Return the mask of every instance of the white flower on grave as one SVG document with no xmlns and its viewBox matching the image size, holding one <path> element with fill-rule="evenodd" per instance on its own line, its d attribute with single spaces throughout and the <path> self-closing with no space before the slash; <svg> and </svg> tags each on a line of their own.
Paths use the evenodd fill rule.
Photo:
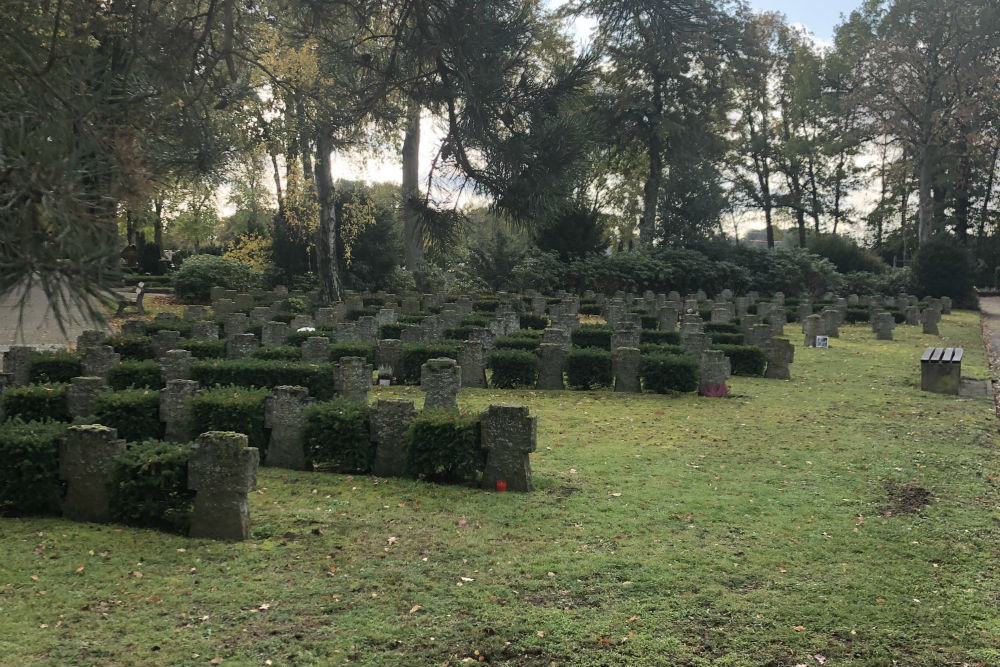
<svg viewBox="0 0 1000 667">
<path fill-rule="evenodd" d="M 316 330 L 315 327 L 301 327 L 297 329 L 297 332 L 312 332 Z"/>
</svg>

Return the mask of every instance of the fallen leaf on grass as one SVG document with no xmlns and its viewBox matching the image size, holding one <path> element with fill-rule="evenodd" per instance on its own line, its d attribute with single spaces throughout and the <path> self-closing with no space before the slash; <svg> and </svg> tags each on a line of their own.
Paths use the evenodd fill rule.
<svg viewBox="0 0 1000 667">
<path fill-rule="evenodd" d="M 804 626 L 798 625 L 797 626 L 793 626 L 793 630 L 797 632 L 801 632 L 805 630 L 806 629 Z"/>
<path fill-rule="evenodd" d="M 414 605 L 408 612 L 409 614 L 413 614 L 421 609 L 421 605 Z"/>
<path fill-rule="evenodd" d="M 84 571 L 85 567 L 85 566 L 81 564 L 76 568 L 75 572 L 78 574 Z"/>
<path fill-rule="evenodd" d="M 824 655 L 818 654 L 816 654 L 813 656 L 817 662 L 821 665 L 825 663 L 826 659 Z"/>
</svg>

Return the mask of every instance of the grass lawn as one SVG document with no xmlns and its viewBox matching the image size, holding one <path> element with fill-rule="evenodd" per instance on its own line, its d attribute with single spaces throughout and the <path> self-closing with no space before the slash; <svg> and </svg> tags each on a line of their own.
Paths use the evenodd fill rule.
<svg viewBox="0 0 1000 667">
<path fill-rule="evenodd" d="M 962 399 L 919 392 L 919 357 L 926 344 L 964 346 L 963 376 L 989 378 L 976 312 L 958 312 L 943 319 L 940 339 L 900 326 L 894 342 L 877 342 L 867 325 L 847 326 L 828 350 L 797 348 L 792 381 L 733 378 L 731 399 L 579 392 L 465 390 L 459 397 L 463 408 L 480 409 L 492 402 L 527 403 L 538 416 L 538 452 L 531 456 L 537 490 L 534 494 L 495 493 L 392 479 L 262 469 L 251 503 L 253 538 L 245 544 L 216 543 L 132 529 L 29 518 L 0 520 L 0 664 L 180 665 L 315 664 L 455 665 L 483 662 L 495 665 L 893 665 L 1000 664 L 1000 490 L 996 417 L 989 399 Z M 380 388 L 376 395 L 422 398 L 415 388 Z M 803 341 L 794 323 L 785 329 L 796 346 Z"/>
</svg>

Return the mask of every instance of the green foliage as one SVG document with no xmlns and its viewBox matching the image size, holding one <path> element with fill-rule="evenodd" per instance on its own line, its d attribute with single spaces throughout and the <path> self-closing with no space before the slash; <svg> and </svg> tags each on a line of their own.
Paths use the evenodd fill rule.
<svg viewBox="0 0 1000 667">
<path fill-rule="evenodd" d="M 541 342 L 541 334 L 527 334 L 523 329 L 521 332 L 500 337 L 494 342 L 494 349 L 511 349 L 533 351 L 537 349 Z"/>
<path fill-rule="evenodd" d="M 444 330 L 444 336 L 449 339 L 458 340 L 467 340 L 471 338 L 473 332 L 482 327 L 470 326 L 461 326 L 459 327 L 451 328 Z"/>
<path fill-rule="evenodd" d="M 679 345 L 681 340 L 679 331 L 665 331 L 642 329 L 640 332 L 640 343 Z"/>
<path fill-rule="evenodd" d="M 601 348 L 610 351 L 612 332 L 611 327 L 607 325 L 593 324 L 584 324 L 571 333 L 571 340 L 573 345 L 581 348 L 588 347 Z"/>
<path fill-rule="evenodd" d="M 30 377 L 32 383 L 68 383 L 72 378 L 82 376 L 81 360 L 79 356 L 60 349 L 59 351 L 33 352 L 30 361 Z"/>
<path fill-rule="evenodd" d="M 271 388 L 282 385 L 303 386 L 308 388 L 310 395 L 320 400 L 330 399 L 333 395 L 332 368 L 330 364 L 314 364 L 298 361 L 244 359 L 237 360 L 199 361 L 192 364 L 191 377 L 205 387 L 217 384 L 222 385 L 234 385 L 246 388 Z"/>
<path fill-rule="evenodd" d="M 129 360 L 147 360 L 155 358 L 155 354 L 149 337 L 138 335 L 118 335 L 108 338 L 105 342 L 106 345 L 110 345 L 121 357 L 122 361 Z"/>
<path fill-rule="evenodd" d="M 480 297 L 473 303 L 473 310 L 479 313 L 494 313 L 498 308 L 500 304 L 498 299 L 490 297 Z M 484 325 L 487 320 L 483 320 Z"/>
<path fill-rule="evenodd" d="M 378 307 L 374 306 L 360 308 L 359 309 L 348 311 L 345 316 L 345 321 L 350 322 L 356 321 L 362 317 L 366 316 L 373 317 L 377 315 Z"/>
<path fill-rule="evenodd" d="M 955 307 L 964 308 L 976 308 L 976 298 L 973 291 L 973 269 L 971 256 L 966 248 L 950 235 L 940 234 L 923 242 L 916 255 L 913 268 L 915 288 L 919 296 L 939 297 L 946 296 L 951 298 Z"/>
<path fill-rule="evenodd" d="M 463 317 L 459 321 L 459 325 L 463 327 L 468 327 L 481 328 L 486 327 L 490 319 L 490 317 L 484 314 L 474 313 Z"/>
<path fill-rule="evenodd" d="M 853 324 L 859 322 L 866 322 L 870 321 L 870 312 L 869 308 L 860 306 L 852 307 L 849 306 L 846 310 L 845 321 L 848 323 Z"/>
<path fill-rule="evenodd" d="M 182 339 L 177 347 L 190 351 L 194 359 L 221 359 L 226 357 L 226 341 L 221 339 Z"/>
<path fill-rule="evenodd" d="M 544 315 L 537 315 L 530 313 L 522 313 L 520 316 L 520 325 L 521 329 L 539 330 L 543 330 L 549 326 L 550 322 L 549 318 Z"/>
<path fill-rule="evenodd" d="M 336 343 L 331 345 L 329 359 L 331 363 L 335 363 L 344 357 L 360 357 L 365 359 L 367 363 L 374 365 L 375 361 L 377 346 L 373 344 L 354 341 L 344 341 L 346 342 Z"/>
<path fill-rule="evenodd" d="M 811 236 L 807 244 L 807 248 L 811 253 L 830 260 L 840 273 L 866 272 L 874 274 L 883 274 L 888 268 L 884 261 L 875 253 L 858 245 L 854 240 L 846 236 L 835 234 L 821 234 Z"/>
<path fill-rule="evenodd" d="M 328 467 L 334 471 L 348 473 L 363 473 L 369 471 L 374 460 L 375 450 L 370 438 L 369 425 L 369 408 L 366 404 L 338 397 L 328 401 L 314 404 L 305 409 L 303 416 L 303 436 L 307 457 L 320 466 Z"/>
<path fill-rule="evenodd" d="M 716 344 L 729 345 L 735 345 L 740 346 L 745 344 L 745 335 L 742 333 L 731 333 L 717 332 L 710 335 L 712 342 Z"/>
<path fill-rule="evenodd" d="M 289 345 L 301 346 L 309 337 L 323 337 L 332 338 L 332 329 L 316 329 L 313 331 L 298 331 L 290 332 L 286 339 L 286 344 Z"/>
<path fill-rule="evenodd" d="M 418 314 L 402 315 L 397 318 L 397 321 L 402 324 L 418 324 L 424 320 L 428 315 L 420 313 L 422 314 Z M 485 325 L 485 319 L 483 323 Z M 460 324 L 462 323 L 460 320 Z"/>
<path fill-rule="evenodd" d="M 110 369 L 108 376 L 108 385 L 115 390 L 122 390 L 130 387 L 160 389 L 163 385 L 161 371 L 158 361 L 148 359 L 140 361 L 124 361 Z"/>
<path fill-rule="evenodd" d="M 709 334 L 720 333 L 736 334 L 742 332 L 738 325 L 730 322 L 704 322 L 704 331 Z"/>
<path fill-rule="evenodd" d="M 600 252 L 607 246 L 606 231 L 599 212 L 592 207 L 579 204 L 574 204 L 539 225 L 536 231 L 536 245 L 544 252 L 553 252 L 563 261 Z"/>
<path fill-rule="evenodd" d="M 399 339 L 401 336 L 401 332 L 406 325 L 399 323 L 394 323 L 390 324 L 384 324 L 379 327 L 379 339 Z"/>
<path fill-rule="evenodd" d="M 67 424 L 55 422 L 24 422 L 18 419 L 0 424 L 0 515 L 36 515 L 59 514 L 61 499 L 64 493 L 64 485 L 59 478 L 59 444 L 67 429 Z"/>
<path fill-rule="evenodd" d="M 408 384 L 419 384 L 422 364 L 430 359 L 439 358 L 445 358 L 458 359 L 459 341 L 449 341 L 448 340 L 430 343 L 416 343 L 404 345 L 401 350 L 398 369 L 394 369 L 397 378 L 402 382 Z"/>
<path fill-rule="evenodd" d="M 266 346 L 260 347 L 253 351 L 251 356 L 255 359 L 274 360 L 297 361 L 301 360 L 301 350 L 299 347 L 287 345 L 278 345 L 274 346 Z"/>
<path fill-rule="evenodd" d="M 163 320 L 161 321 L 153 320 L 146 322 L 146 335 L 151 336 L 157 332 L 163 330 L 172 330 L 176 331 L 183 337 L 189 337 L 193 322 L 181 319 L 174 319 L 172 320 Z"/>
<path fill-rule="evenodd" d="M 40 384 L 14 388 L 8 390 L 0 397 L 3 407 L 3 413 L 6 419 L 19 418 L 25 422 L 54 420 L 59 421 L 69 421 L 65 384 Z"/>
<path fill-rule="evenodd" d="M 534 387 L 537 380 L 537 373 L 534 353 L 525 349 L 511 348 L 509 349 L 493 349 L 487 361 L 487 367 L 492 370 L 491 383 L 493 387 L 505 389 Z"/>
<path fill-rule="evenodd" d="M 639 349 L 643 355 L 654 354 L 662 354 L 681 355 L 685 354 L 684 348 L 680 345 L 668 344 L 646 343 L 641 343 Z"/>
<path fill-rule="evenodd" d="M 93 403 L 93 413 L 96 423 L 117 429 L 119 437 L 131 442 L 162 438 L 163 426 L 159 419 L 159 391 L 147 389 L 126 389 L 121 391 L 105 392 L 98 395 Z"/>
<path fill-rule="evenodd" d="M 644 389 L 657 393 L 682 392 L 691 392 L 698 389 L 699 369 L 697 360 L 688 355 L 669 354 L 665 352 L 654 352 L 643 355 L 640 370 L 640 375 Z"/>
<path fill-rule="evenodd" d="M 763 376 L 766 363 L 766 358 L 763 350 L 759 347 L 733 344 L 725 344 L 715 341 L 714 335 L 712 349 L 722 350 L 730 360 L 732 374 L 742 376 Z"/>
<path fill-rule="evenodd" d="M 613 381 L 612 370 L 612 356 L 610 350 L 593 347 L 579 347 L 571 349 L 565 358 L 565 363 L 567 383 L 570 388 L 587 390 L 597 387 L 610 387 Z"/>
<path fill-rule="evenodd" d="M 264 388 L 249 388 L 229 385 L 213 387 L 196 394 L 192 400 L 192 420 L 195 433 L 202 433 L 215 430 L 240 432 L 248 436 L 250 446 L 260 448 L 262 459 L 266 460 L 267 442 L 264 425 L 264 402 L 270 391 Z"/>
<path fill-rule="evenodd" d="M 588 315 L 595 316 L 600 315 L 602 311 L 600 306 L 596 304 L 581 304 L 578 311 L 580 315 Z"/>
<path fill-rule="evenodd" d="M 407 435 L 407 447 L 404 468 L 408 476 L 444 483 L 475 483 L 481 476 L 486 464 L 486 452 L 480 445 L 480 435 L 479 416 L 440 410 L 425 410 L 411 422 Z"/>
<path fill-rule="evenodd" d="M 844 277 L 844 285 L 843 289 L 845 293 L 864 294 L 875 294 L 894 295 L 902 292 L 909 293 L 915 291 L 913 283 L 913 273 L 911 267 L 901 267 L 897 268 L 888 268 L 881 273 L 859 272 L 848 273 Z"/>
<path fill-rule="evenodd" d="M 202 254 L 189 257 L 181 265 L 173 275 L 173 284 L 176 296 L 183 302 L 208 302 L 210 298 L 211 287 L 219 286 L 227 289 L 246 290 L 253 286 L 254 280 L 250 267 L 233 260 L 213 255 Z"/>
<path fill-rule="evenodd" d="M 115 457 L 113 464 L 112 479 L 109 491 L 109 503 L 112 520 L 126 525 L 156 529 L 185 535 L 189 527 L 195 492 L 188 489 L 188 462 L 191 445 L 162 442 L 153 439 L 128 444 L 126 450 Z"/>
</svg>

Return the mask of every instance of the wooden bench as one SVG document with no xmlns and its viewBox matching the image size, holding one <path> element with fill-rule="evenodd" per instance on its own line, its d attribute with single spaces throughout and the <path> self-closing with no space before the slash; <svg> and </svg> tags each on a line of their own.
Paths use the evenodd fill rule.
<svg viewBox="0 0 1000 667">
<path fill-rule="evenodd" d="M 963 348 L 951 348 L 927 347 L 921 358 L 921 390 L 938 393 L 958 395 L 961 382 L 961 362 L 964 352 Z"/>
</svg>

